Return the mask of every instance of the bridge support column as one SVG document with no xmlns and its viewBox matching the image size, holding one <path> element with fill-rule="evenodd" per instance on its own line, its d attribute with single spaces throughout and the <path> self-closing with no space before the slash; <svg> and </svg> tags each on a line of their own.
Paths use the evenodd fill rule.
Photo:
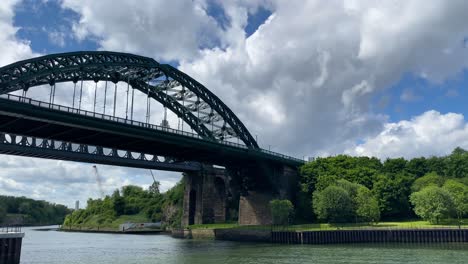
<svg viewBox="0 0 468 264">
<path fill-rule="evenodd" d="M 183 207 L 182 225 L 186 226 L 194 224 L 198 224 L 221 223 L 226 221 L 226 209 L 227 187 L 228 180 L 226 176 L 226 170 L 215 168 L 204 164 L 201 171 L 192 173 L 188 173 L 185 175 L 186 179 Z"/>
<path fill-rule="evenodd" d="M 297 180 L 298 174 L 297 169 L 286 166 L 276 167 L 271 166 L 267 169 L 247 171 L 248 175 L 245 175 L 250 182 L 254 181 L 241 195 L 239 201 L 239 216 L 238 221 L 240 225 L 268 225 L 272 223 L 272 218 L 269 205 L 269 202 L 274 199 L 287 199 L 294 203 L 295 199 L 295 195 L 297 188 Z"/>
</svg>

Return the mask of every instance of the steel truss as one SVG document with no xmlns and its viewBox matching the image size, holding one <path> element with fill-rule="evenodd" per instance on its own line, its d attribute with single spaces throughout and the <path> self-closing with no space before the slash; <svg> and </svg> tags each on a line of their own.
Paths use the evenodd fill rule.
<svg viewBox="0 0 468 264">
<path fill-rule="evenodd" d="M 17 62 L 0 68 L 0 95 L 20 90 L 26 91 L 31 87 L 49 84 L 55 91 L 55 84 L 60 82 L 97 81 L 125 82 L 156 100 L 166 108 L 173 112 L 186 123 L 199 135 L 207 140 L 221 141 L 231 138 L 237 138 L 249 148 L 259 149 L 258 144 L 244 125 L 238 118 L 219 98 L 198 82 L 186 74 L 167 64 L 160 64 L 153 59 L 131 54 L 100 51 L 87 51 L 70 53 L 54 54 Z"/>
<path fill-rule="evenodd" d="M 24 156 L 41 158 L 65 160 L 123 166 L 173 171 L 195 171 L 200 170 L 200 164 L 195 162 L 181 162 L 171 158 L 165 158 L 158 156 L 141 153 L 134 153 L 129 151 L 112 148 L 106 148 L 99 146 L 94 146 L 54 140 L 20 135 L 8 133 L 0 133 L 0 154 Z"/>
</svg>

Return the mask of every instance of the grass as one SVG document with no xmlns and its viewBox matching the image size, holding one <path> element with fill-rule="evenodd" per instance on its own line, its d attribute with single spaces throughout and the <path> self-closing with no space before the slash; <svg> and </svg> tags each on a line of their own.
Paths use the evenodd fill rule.
<svg viewBox="0 0 468 264">
<path fill-rule="evenodd" d="M 376 224 L 362 223 L 343 223 L 337 224 L 321 223 L 317 223 L 283 226 L 274 226 L 273 229 L 276 230 L 305 231 L 334 230 L 372 229 L 377 229 L 381 228 L 386 229 L 411 229 L 434 228 L 458 228 L 458 220 L 447 220 L 437 224 L 432 224 L 427 221 L 419 220 L 415 220 L 413 221 L 403 221 L 381 222 Z M 241 229 L 264 230 L 271 230 L 272 226 L 268 225 L 258 226 L 241 226 L 236 223 L 224 223 L 220 224 L 202 224 L 189 226 L 190 229 L 223 229 L 230 228 Z M 468 219 L 463 219 L 461 225 L 462 228 L 468 228 Z"/>
<path fill-rule="evenodd" d="M 71 229 L 92 230 L 115 231 L 119 229 L 119 225 L 128 222 L 142 223 L 143 222 L 151 222 L 151 220 L 146 217 L 142 212 L 141 214 L 129 215 L 121 215 L 111 222 L 99 223 L 100 215 L 92 215 L 86 219 L 85 223 L 76 226 L 72 226 Z M 66 229 L 70 228 L 67 225 L 65 228 Z"/>
</svg>

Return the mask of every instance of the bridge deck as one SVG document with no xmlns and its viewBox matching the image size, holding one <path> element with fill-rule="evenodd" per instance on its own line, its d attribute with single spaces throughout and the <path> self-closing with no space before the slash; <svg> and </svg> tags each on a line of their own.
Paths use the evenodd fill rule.
<svg viewBox="0 0 468 264">
<path fill-rule="evenodd" d="M 254 162 L 263 161 L 295 166 L 303 164 L 302 160 L 271 152 L 265 150 L 248 148 L 246 146 L 230 142 L 221 142 L 204 139 L 195 134 L 163 127 L 151 125 L 136 121 L 124 119 L 58 105 L 51 104 L 13 95 L 2 95 L 0 99 L 0 131 L 36 137 L 66 141 L 82 144 L 122 149 L 136 152 L 162 156 L 178 157 L 183 160 L 205 162 L 223 165 L 241 162 Z"/>
</svg>

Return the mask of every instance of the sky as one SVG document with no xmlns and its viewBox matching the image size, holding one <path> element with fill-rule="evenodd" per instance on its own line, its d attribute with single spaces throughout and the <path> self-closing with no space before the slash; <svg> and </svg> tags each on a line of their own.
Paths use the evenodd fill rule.
<svg viewBox="0 0 468 264">
<path fill-rule="evenodd" d="M 384 158 L 446 155 L 458 146 L 468 149 L 467 102 L 468 96 L 468 2 L 463 0 L 408 0 L 404 1 L 340 0 L 323 1 L 317 0 L 176 0 L 172 1 L 154 0 L 1 0 L 0 5 L 0 66 L 20 60 L 46 54 L 82 50 L 106 50 L 128 52 L 153 58 L 162 63 L 169 63 L 193 77 L 213 92 L 232 109 L 264 148 L 301 158 L 344 154 Z M 6 156 L 0 156 L 0 194 L 32 197 L 73 206 L 76 199 L 84 203 L 88 197 L 99 198 L 99 192 L 91 164 Z M 150 171 L 98 165 L 106 194 L 126 184 L 134 184 L 146 188 L 152 181 Z M 157 172 L 156 176 L 165 191 L 181 178 L 180 173 Z M 29 96 L 44 100 L 48 96 L 38 88 Z M 162 116 L 162 108 L 154 107 L 152 115 L 156 120 Z M 57 100 L 61 102 L 69 99 L 64 91 Z M 91 93 L 85 93 L 84 103 L 90 104 Z M 136 109 L 138 115 L 144 118 L 143 109 Z M 177 118 L 172 115 L 173 126 Z"/>
</svg>

